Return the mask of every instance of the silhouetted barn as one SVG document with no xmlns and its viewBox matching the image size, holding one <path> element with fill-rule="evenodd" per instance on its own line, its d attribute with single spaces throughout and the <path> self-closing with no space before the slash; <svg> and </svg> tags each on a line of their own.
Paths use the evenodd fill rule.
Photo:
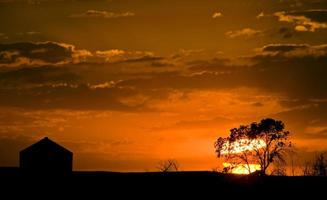
<svg viewBox="0 0 327 200">
<path fill-rule="evenodd" d="M 30 173 L 35 173 L 56 174 L 68 174 L 72 172 L 73 157 L 73 153 L 46 137 L 45 138 L 21 151 L 20 154 L 20 168 L 23 172 Z"/>
</svg>

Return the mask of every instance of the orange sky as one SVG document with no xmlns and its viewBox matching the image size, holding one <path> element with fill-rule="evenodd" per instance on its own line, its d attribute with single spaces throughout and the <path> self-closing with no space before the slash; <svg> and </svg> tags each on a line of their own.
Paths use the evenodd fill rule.
<svg viewBox="0 0 327 200">
<path fill-rule="evenodd" d="M 30 1 L 0 0 L 0 103 L 0 166 L 18 165 L 18 151 L 45 136 L 49 137 L 62 144 L 74 152 L 74 169 L 79 170 L 154 171 L 159 161 L 173 158 L 179 162 L 182 170 L 210 170 L 222 164 L 216 157 L 213 145 L 218 136 L 227 136 L 231 128 L 270 117 L 282 120 L 290 131 L 293 142 L 299 150 L 302 161 L 312 152 L 327 149 L 327 90 L 326 85 L 327 65 L 327 13 L 326 0 L 288 0 L 282 1 L 268 0 L 264 2 L 260 0 L 210 1 L 182 0 L 178 1 L 166 0 L 134 0 L 90 1 L 36 0 Z"/>
</svg>

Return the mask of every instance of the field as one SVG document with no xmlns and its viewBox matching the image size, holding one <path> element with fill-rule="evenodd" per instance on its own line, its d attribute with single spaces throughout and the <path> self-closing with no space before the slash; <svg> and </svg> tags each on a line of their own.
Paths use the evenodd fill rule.
<svg viewBox="0 0 327 200">
<path fill-rule="evenodd" d="M 262 195 L 267 197 L 295 196 L 306 195 L 317 196 L 326 194 L 327 186 L 327 177 L 294 177 L 229 175 L 213 172 L 176 172 L 162 173 L 158 172 L 136 173 L 94 172 L 74 172 L 70 175 L 66 176 L 56 176 L 24 175 L 20 173 L 18 169 L 11 169 L 3 169 L 1 175 L 1 182 L 2 194 L 19 195 L 23 195 L 27 197 L 32 197 L 50 195 L 49 197 L 88 197 L 91 199 L 102 199 L 106 197 L 105 199 L 124 199 L 128 197 L 139 198 L 147 198 L 151 199 L 180 197 L 183 199 L 187 197 L 198 197 L 198 199 L 210 199 L 213 197 L 227 196 L 232 197 L 243 195 L 252 196 L 258 198 Z"/>
</svg>

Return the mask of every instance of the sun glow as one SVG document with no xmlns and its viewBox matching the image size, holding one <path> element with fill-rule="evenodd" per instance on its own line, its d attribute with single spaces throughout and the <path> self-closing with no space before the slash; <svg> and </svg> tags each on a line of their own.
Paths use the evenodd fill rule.
<svg viewBox="0 0 327 200">
<path fill-rule="evenodd" d="M 266 147 L 266 145 L 265 141 L 261 140 L 240 139 L 232 143 L 226 142 L 222 151 L 221 154 L 226 154 L 224 155 L 231 154 L 239 154 L 246 151 L 253 151 L 261 149 L 265 147 Z M 224 168 L 228 168 L 231 170 L 228 172 L 235 174 L 249 174 L 256 171 L 261 169 L 260 165 L 258 164 L 246 164 L 244 163 L 235 165 L 224 161 L 223 166 Z"/>
<path fill-rule="evenodd" d="M 221 154 L 236 154 L 241 153 L 247 151 L 252 151 L 258 149 L 264 148 L 266 145 L 266 143 L 262 140 L 255 140 L 241 139 L 232 143 L 226 142 L 222 151 L 221 150 Z"/>
<path fill-rule="evenodd" d="M 256 171 L 261 169 L 260 165 L 258 164 L 248 164 L 250 165 L 243 164 L 239 164 L 235 166 L 232 165 L 232 164 L 224 162 L 223 165 L 224 168 L 230 168 L 231 170 L 230 172 L 234 174 L 248 174 Z"/>
</svg>

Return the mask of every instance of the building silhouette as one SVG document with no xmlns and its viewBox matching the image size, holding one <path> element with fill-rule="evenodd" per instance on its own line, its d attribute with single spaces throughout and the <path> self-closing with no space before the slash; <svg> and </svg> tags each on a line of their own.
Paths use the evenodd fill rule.
<svg viewBox="0 0 327 200">
<path fill-rule="evenodd" d="M 56 143 L 51 140 L 47 137 L 30 146 L 20 152 L 20 169 L 25 173 L 49 174 L 69 174 L 72 172 L 73 158 L 73 153 Z"/>
</svg>

